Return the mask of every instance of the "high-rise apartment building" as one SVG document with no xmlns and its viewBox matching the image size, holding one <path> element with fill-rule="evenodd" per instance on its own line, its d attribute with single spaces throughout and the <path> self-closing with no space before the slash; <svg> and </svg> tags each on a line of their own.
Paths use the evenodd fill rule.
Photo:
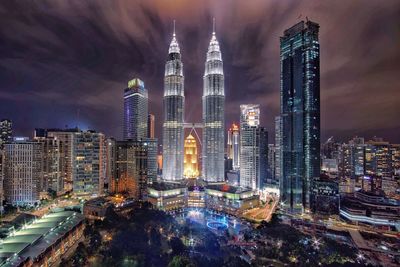
<svg viewBox="0 0 400 267">
<path fill-rule="evenodd" d="M 12 121 L 8 119 L 4 119 L 0 120 L 0 149 L 2 149 L 4 143 L 12 141 Z"/>
<path fill-rule="evenodd" d="M 105 147 L 106 145 L 106 174 L 104 183 L 108 185 L 108 190 L 111 191 L 111 184 L 114 176 L 116 155 L 116 140 L 113 138 L 108 138 L 107 137 Z"/>
<path fill-rule="evenodd" d="M 269 166 L 268 157 L 269 150 L 268 143 L 268 133 L 265 127 L 259 127 L 259 135 L 260 143 L 259 141 L 260 157 L 260 176 L 259 180 L 260 180 L 258 189 L 263 189 L 267 187 L 268 181 L 268 164 Z"/>
<path fill-rule="evenodd" d="M 41 143 L 42 149 L 42 168 L 43 174 L 40 180 L 40 188 L 41 192 L 47 192 L 52 191 L 53 193 L 60 194 L 64 192 L 63 159 L 63 151 L 64 147 L 62 142 L 56 138 L 52 137 L 46 137 L 44 138 L 35 138 L 37 142 Z"/>
<path fill-rule="evenodd" d="M 138 140 L 142 138 L 146 138 L 148 135 L 148 93 L 143 81 L 137 78 L 134 78 L 128 82 L 128 87 L 124 91 L 124 113 L 123 136 L 124 140 Z"/>
<path fill-rule="evenodd" d="M 365 174 L 372 174 L 383 177 L 392 177 L 394 173 L 392 165 L 391 145 L 389 142 L 381 141 L 376 141 L 373 140 L 366 142 L 365 151 Z"/>
<path fill-rule="evenodd" d="M 275 120 L 275 169 L 275 179 L 279 184 L 281 180 L 282 171 L 282 148 L 281 150 L 282 144 L 282 137 L 281 128 L 282 130 L 281 123 L 281 117 L 276 115 Z"/>
<path fill-rule="evenodd" d="M 205 66 L 205 72 L 203 78 L 203 95 L 202 99 L 203 105 L 203 128 L 202 157 L 202 176 L 206 182 L 219 182 L 224 181 L 224 143 L 225 145 L 224 134 L 225 123 L 224 116 L 224 105 L 225 101 L 223 63 L 220 48 L 214 29 L 212 35 L 207 54 Z"/>
<path fill-rule="evenodd" d="M 158 167 L 157 161 L 158 149 L 158 139 L 156 138 L 145 138 L 140 140 L 142 142 L 144 147 L 146 147 L 147 153 L 147 166 L 146 164 L 147 170 L 147 179 L 148 183 L 151 183 L 157 181 Z"/>
<path fill-rule="evenodd" d="M 310 207 L 310 186 L 314 179 L 318 179 L 320 175 L 320 56 L 318 35 L 319 25 L 309 20 L 299 22 L 292 27 L 284 31 L 284 35 L 280 39 L 281 83 L 280 93 L 281 103 L 281 110 L 280 115 L 282 122 L 281 126 L 282 140 L 282 161 L 281 198 L 291 211 L 301 211 Z"/>
<path fill-rule="evenodd" d="M 73 129 L 42 129 L 40 136 L 46 136 L 49 138 L 53 138 L 59 140 L 62 144 L 61 158 L 60 161 L 61 161 L 62 177 L 64 185 L 64 191 L 71 191 L 73 188 L 73 167 L 74 169 L 73 160 L 73 147 L 75 134 L 81 130 L 75 128 Z"/>
<path fill-rule="evenodd" d="M 115 167 L 112 181 L 111 182 L 111 192 L 116 193 L 126 193 L 137 200 L 141 200 L 144 198 L 148 182 L 147 175 L 147 161 L 148 157 L 147 155 L 148 147 L 144 142 L 138 141 L 117 141 L 115 147 Z"/>
<path fill-rule="evenodd" d="M 355 138 L 351 140 L 346 144 L 342 144 L 340 149 L 339 166 L 339 175 L 344 178 L 355 179 L 364 175 L 365 173 L 365 150 L 366 146 L 363 138 Z"/>
<path fill-rule="evenodd" d="M 273 144 L 268 144 L 268 158 L 267 177 L 267 183 L 270 184 L 277 184 L 276 179 L 276 161 L 275 163 L 276 157 L 276 146 Z"/>
<path fill-rule="evenodd" d="M 105 138 L 103 134 L 92 131 L 80 131 L 74 133 L 73 142 L 72 174 L 73 184 L 73 191 L 76 196 L 98 196 L 103 194 L 104 183 L 106 172 L 106 157 Z"/>
<path fill-rule="evenodd" d="M 185 102 L 184 87 L 183 64 L 181 60 L 181 55 L 179 45 L 176 38 L 175 29 L 174 30 L 173 37 L 169 48 L 167 61 L 165 66 L 164 87 L 164 98 L 163 102 L 164 110 L 163 135 L 163 167 L 162 171 L 163 175 L 163 180 L 172 181 L 183 179 L 184 136 L 184 106 Z"/>
<path fill-rule="evenodd" d="M 147 137 L 150 138 L 155 138 L 155 116 L 152 114 L 148 114 L 148 132 Z"/>
<path fill-rule="evenodd" d="M 247 104 L 249 105 L 240 105 L 241 114 L 240 119 L 240 186 L 246 188 L 251 188 L 253 191 L 261 188 L 261 153 L 264 148 L 261 149 L 261 144 L 265 145 L 266 140 L 260 140 L 265 138 L 266 131 L 259 126 L 260 122 L 260 110 L 259 105 Z M 263 174 L 266 175 L 266 170 Z M 263 165 L 266 168 L 267 166 Z"/>
<path fill-rule="evenodd" d="M 42 145 L 36 141 L 32 141 L 27 138 L 22 138 L 18 137 L 13 139 L 15 140 L 4 144 L 4 191 L 5 199 L 9 204 L 19 206 L 34 205 L 40 202 L 40 183 L 42 175 L 42 151 Z"/>
<path fill-rule="evenodd" d="M 240 140 L 239 136 L 240 130 L 239 126 L 237 124 L 233 123 L 228 131 L 227 140 L 227 157 L 232 160 L 233 170 L 239 170 L 240 164 L 239 158 L 240 156 Z"/>
<path fill-rule="evenodd" d="M 3 149 L 0 149 L 0 211 L 1 215 L 3 211 L 4 191 L 4 169 L 3 165 L 4 159 L 4 153 Z"/>
</svg>

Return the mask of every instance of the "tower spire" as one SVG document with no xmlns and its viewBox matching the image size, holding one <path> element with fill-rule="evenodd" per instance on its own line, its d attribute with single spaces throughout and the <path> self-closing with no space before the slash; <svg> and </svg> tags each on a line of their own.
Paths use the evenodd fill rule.
<svg viewBox="0 0 400 267">
<path fill-rule="evenodd" d="M 214 36 L 215 34 L 215 26 L 216 28 L 215 23 L 215 17 L 213 17 L 213 32 L 212 32 Z"/>
<path fill-rule="evenodd" d="M 173 20 L 173 35 L 170 45 L 169 50 L 169 54 L 172 53 L 180 53 L 179 45 L 176 39 L 176 33 L 175 20 Z"/>
</svg>

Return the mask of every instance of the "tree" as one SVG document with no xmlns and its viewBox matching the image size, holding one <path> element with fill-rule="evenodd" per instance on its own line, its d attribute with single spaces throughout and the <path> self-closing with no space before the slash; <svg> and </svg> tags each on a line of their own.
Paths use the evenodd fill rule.
<svg viewBox="0 0 400 267">
<path fill-rule="evenodd" d="M 170 241 L 170 245 L 174 255 L 178 255 L 183 253 L 184 252 L 186 248 L 182 241 L 177 237 L 173 237 Z"/>
<path fill-rule="evenodd" d="M 74 267 L 78 267 L 83 266 L 87 264 L 87 261 L 88 253 L 85 246 L 81 241 L 78 245 L 74 255 L 72 258 L 72 262 Z"/>
<path fill-rule="evenodd" d="M 169 262 L 168 267 L 195 267 L 196 265 L 192 262 L 191 262 L 189 258 L 182 256 L 174 256 L 170 263 Z"/>
<path fill-rule="evenodd" d="M 105 214 L 105 218 L 103 222 L 102 221 L 102 226 L 107 229 L 110 228 L 115 227 L 115 225 L 120 224 L 123 220 L 123 218 L 116 213 L 113 207 L 111 207 L 111 206 L 107 208 Z"/>
<path fill-rule="evenodd" d="M 86 223 L 85 228 L 83 232 L 84 236 L 87 238 L 91 236 L 92 236 L 93 232 L 94 234 L 94 229 L 93 225 L 87 222 Z"/>
<path fill-rule="evenodd" d="M 50 196 L 53 200 L 57 198 L 57 192 L 54 190 L 50 188 L 48 190 L 49 197 Z"/>
<path fill-rule="evenodd" d="M 147 201 L 146 201 L 142 203 L 142 208 L 148 210 L 153 208 L 153 207 L 152 203 L 151 203 Z"/>
<path fill-rule="evenodd" d="M 238 257 L 234 257 L 232 256 L 225 260 L 223 266 L 224 267 L 249 267 L 252 265 L 250 265 L 245 261 Z"/>
<path fill-rule="evenodd" d="M 152 246 L 159 247 L 161 244 L 161 236 L 159 232 L 160 231 L 157 231 L 153 226 L 150 231 L 150 241 Z"/>
<path fill-rule="evenodd" d="M 96 228 L 96 231 L 95 229 L 90 237 L 89 242 L 89 246 L 88 251 L 90 254 L 94 254 L 100 248 L 102 240 L 102 238 L 98 230 Z"/>
<path fill-rule="evenodd" d="M 72 265 L 71 261 L 67 260 L 66 258 L 62 258 L 61 262 L 60 263 L 60 267 L 72 267 Z"/>
</svg>

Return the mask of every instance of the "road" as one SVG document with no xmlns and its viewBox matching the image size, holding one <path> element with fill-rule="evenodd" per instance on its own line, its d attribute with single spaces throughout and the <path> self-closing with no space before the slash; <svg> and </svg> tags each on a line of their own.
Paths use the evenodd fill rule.
<svg viewBox="0 0 400 267">
<path fill-rule="evenodd" d="M 257 208 L 253 209 L 248 211 L 243 214 L 245 218 L 247 218 L 258 221 L 260 222 L 264 220 L 269 222 L 278 204 L 279 203 L 277 199 L 271 198 L 273 202 L 272 201 L 272 206 L 269 206 L 268 203 L 265 207 Z"/>
</svg>

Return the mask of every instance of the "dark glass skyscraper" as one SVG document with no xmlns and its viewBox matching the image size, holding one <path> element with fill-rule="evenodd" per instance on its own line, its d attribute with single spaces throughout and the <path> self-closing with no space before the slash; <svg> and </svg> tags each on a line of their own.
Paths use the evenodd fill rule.
<svg viewBox="0 0 400 267">
<path fill-rule="evenodd" d="M 320 61 L 318 36 L 319 28 L 318 24 L 307 20 L 306 22 L 302 21 L 284 31 L 284 35 L 280 39 L 281 83 L 280 91 L 281 103 L 281 138 L 282 160 L 281 197 L 285 204 L 293 211 L 301 211 L 310 207 L 310 190 L 312 181 L 319 178 L 320 172 Z"/>
<path fill-rule="evenodd" d="M 128 87 L 124 91 L 124 121 L 123 136 L 124 140 L 139 140 L 147 137 L 148 133 L 147 127 L 148 109 L 148 93 L 144 86 L 144 82 L 137 78 L 135 78 L 128 82 Z"/>
</svg>

